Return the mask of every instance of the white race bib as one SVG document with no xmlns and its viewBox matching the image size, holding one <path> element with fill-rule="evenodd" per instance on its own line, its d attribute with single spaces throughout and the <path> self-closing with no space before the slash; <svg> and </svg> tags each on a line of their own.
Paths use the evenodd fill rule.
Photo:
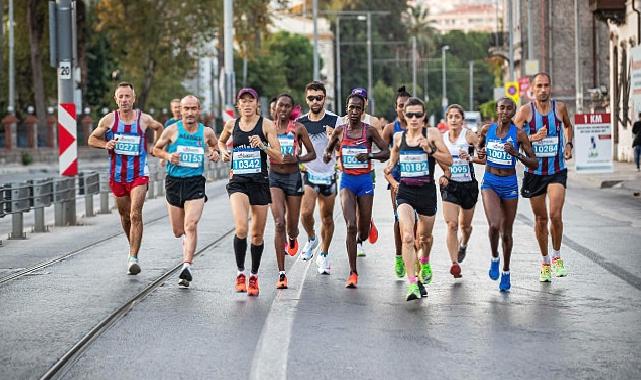
<svg viewBox="0 0 641 380">
<path fill-rule="evenodd" d="M 308 172 L 307 173 L 307 178 L 309 182 L 314 184 L 321 185 L 331 185 L 333 180 L 334 175 L 319 175 Z"/>
<path fill-rule="evenodd" d="M 131 156 L 139 156 L 141 137 L 136 135 L 114 134 L 114 140 L 116 140 L 114 151 L 117 154 Z"/>
<path fill-rule="evenodd" d="M 261 165 L 261 161 L 260 150 L 257 149 L 253 150 L 239 150 L 233 152 L 233 165 L 232 169 L 234 174 L 252 174 L 261 173 L 262 166 Z"/>
<path fill-rule="evenodd" d="M 356 159 L 356 156 L 361 153 L 368 153 L 367 148 L 349 147 L 343 147 L 341 152 L 343 161 L 343 169 L 367 169 L 369 165 L 368 161 L 360 161 Z"/>
<path fill-rule="evenodd" d="M 401 151 L 399 157 L 399 166 L 401 174 L 401 177 L 422 177 L 430 175 L 429 165 L 427 153 L 416 151 Z"/>
<path fill-rule="evenodd" d="M 512 166 L 512 156 L 504 150 L 504 143 L 497 141 L 488 141 L 486 148 L 486 152 L 487 160 L 495 164 L 499 165 Z"/>
<path fill-rule="evenodd" d="M 179 162 L 178 166 L 184 167 L 195 168 L 199 168 L 203 164 L 204 160 L 204 148 L 202 147 L 184 146 L 180 145 L 176 147 L 176 151 L 179 155 Z"/>
<path fill-rule="evenodd" d="M 470 168 L 469 161 L 458 157 L 453 157 L 453 163 L 450 169 L 451 175 L 452 180 L 460 182 L 468 182 L 472 180 Z"/>
<path fill-rule="evenodd" d="M 280 146 L 281 152 L 284 155 L 293 155 L 294 153 L 294 137 L 288 134 L 286 135 L 279 135 L 278 138 Z"/>
<path fill-rule="evenodd" d="M 559 136 L 558 135 L 554 136 L 549 136 L 540 141 L 534 142 L 532 144 L 533 151 L 537 157 L 555 157 L 558 153 Z"/>
</svg>

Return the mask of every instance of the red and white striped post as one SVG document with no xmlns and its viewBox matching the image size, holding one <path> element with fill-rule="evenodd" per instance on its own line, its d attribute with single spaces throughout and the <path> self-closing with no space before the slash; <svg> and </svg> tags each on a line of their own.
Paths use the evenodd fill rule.
<svg viewBox="0 0 641 380">
<path fill-rule="evenodd" d="M 65 176 L 74 176 L 78 174 L 77 145 L 77 132 L 76 107 L 74 103 L 66 103 L 58 105 L 58 131 L 59 153 L 59 174 Z"/>
</svg>

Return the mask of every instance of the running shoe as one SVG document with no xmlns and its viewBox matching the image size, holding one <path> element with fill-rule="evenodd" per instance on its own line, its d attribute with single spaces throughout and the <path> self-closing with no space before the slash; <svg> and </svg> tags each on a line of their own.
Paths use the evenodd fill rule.
<svg viewBox="0 0 641 380">
<path fill-rule="evenodd" d="M 128 261 L 128 274 L 131 275 L 136 275 L 140 273 L 141 269 L 139 265 L 138 258 L 135 256 L 129 256 Z"/>
<path fill-rule="evenodd" d="M 242 273 L 237 276 L 236 281 L 235 288 L 236 292 L 241 293 L 247 292 L 246 278 L 245 274 L 242 274 Z"/>
<path fill-rule="evenodd" d="M 499 286 L 499 290 L 502 292 L 506 292 L 510 290 L 511 286 L 510 278 L 510 274 L 508 273 L 503 273 L 502 272 Z"/>
<path fill-rule="evenodd" d="M 188 288 L 192 279 L 192 275 L 191 271 L 189 267 L 184 267 L 181 272 L 179 276 L 179 280 L 178 285 L 181 288 Z"/>
<path fill-rule="evenodd" d="M 499 277 L 499 267 L 500 259 L 498 260 L 491 260 L 491 263 L 489 271 L 489 277 L 493 280 L 497 280 Z"/>
<path fill-rule="evenodd" d="M 552 276 L 551 270 L 551 266 L 548 264 L 543 264 L 541 265 L 539 281 L 542 282 L 551 282 Z"/>
<path fill-rule="evenodd" d="M 421 297 L 427 297 L 428 295 L 427 291 L 425 287 L 421 281 L 417 281 L 417 286 L 418 286 Z"/>
<path fill-rule="evenodd" d="M 361 242 L 362 243 L 357 243 L 357 256 L 360 257 L 365 257 L 366 255 L 366 254 L 363 247 L 363 243 Z"/>
<path fill-rule="evenodd" d="M 407 292 L 406 301 L 410 301 L 420 299 L 422 298 L 419 287 L 417 283 L 413 283 L 408 285 Z"/>
<path fill-rule="evenodd" d="M 378 238 L 378 230 L 374 223 L 373 219 L 371 219 L 370 227 L 369 231 L 368 240 L 370 244 L 374 244 L 377 242 Z"/>
<path fill-rule="evenodd" d="M 351 272 L 346 282 L 345 288 L 356 288 L 357 286 L 358 278 L 358 274 L 354 272 Z"/>
<path fill-rule="evenodd" d="M 567 271 L 564 265 L 563 259 L 559 257 L 552 259 L 552 268 L 556 277 L 563 277 L 567 276 Z"/>
<path fill-rule="evenodd" d="M 316 260 L 317 270 L 319 274 L 324 274 L 329 275 L 330 273 L 330 268 L 331 270 L 328 254 L 326 253 L 324 254 L 322 253 L 317 256 Z"/>
<path fill-rule="evenodd" d="M 283 273 L 284 274 L 279 274 L 279 278 L 276 284 L 276 288 L 279 289 L 286 289 L 288 288 L 287 279 L 286 275 Z"/>
<path fill-rule="evenodd" d="M 462 263 L 465 258 L 466 254 L 466 250 L 467 246 L 465 247 L 459 246 L 458 254 L 457 259 L 458 263 Z"/>
<path fill-rule="evenodd" d="M 259 290 L 258 279 L 257 275 L 252 274 L 249 278 L 249 283 L 247 291 L 248 296 L 258 296 L 259 294 Z"/>
<path fill-rule="evenodd" d="M 402 256 L 395 256 L 395 273 L 397 277 L 398 278 L 402 278 L 405 276 L 406 272 L 405 265 Z"/>
<path fill-rule="evenodd" d="M 425 284 L 427 284 L 431 283 L 432 277 L 432 271 L 430 263 L 423 263 L 425 264 L 420 264 L 420 273 L 421 281 Z"/>
<path fill-rule="evenodd" d="M 291 245 L 291 239 L 289 243 L 286 243 L 286 249 L 287 253 L 291 256 L 295 256 L 298 252 L 299 245 L 297 239 L 294 239 L 294 246 Z"/>
<path fill-rule="evenodd" d="M 317 238 L 316 238 L 312 240 L 308 240 L 306 244 L 304 246 L 300 258 L 305 261 L 309 260 L 313 257 L 314 251 L 317 247 L 319 243 Z"/>
<path fill-rule="evenodd" d="M 459 264 L 457 263 L 453 263 L 451 266 L 450 270 L 450 274 L 452 274 L 454 278 L 461 278 L 462 276 L 461 272 L 461 268 Z"/>
</svg>

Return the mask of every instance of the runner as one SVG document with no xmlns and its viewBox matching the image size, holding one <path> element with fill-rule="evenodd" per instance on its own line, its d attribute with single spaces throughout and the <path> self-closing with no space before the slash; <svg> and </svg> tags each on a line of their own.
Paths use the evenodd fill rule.
<svg viewBox="0 0 641 380">
<path fill-rule="evenodd" d="M 484 160 L 473 157 L 474 147 L 479 145 L 478 135 L 470 130 L 463 127 L 464 121 L 464 108 L 456 103 L 448 107 L 446 113 L 446 119 L 449 130 L 444 136 L 444 142 L 453 158 L 453 166 L 444 168 L 444 175 L 439 179 L 443 209 L 443 215 L 448 227 L 446 241 L 452 264 L 449 272 L 456 278 L 462 277 L 460 264 L 465 259 L 467 246 L 472 232 L 472 221 L 479 192 L 478 183 L 476 179 L 473 164 L 478 163 L 485 164 Z M 461 231 L 461 238 L 458 237 L 459 227 Z"/>
<path fill-rule="evenodd" d="M 391 186 L 393 180 L 397 182 L 400 181 L 400 170 L 397 164 L 389 174 L 385 174 L 385 177 L 388 182 L 388 189 L 390 192 L 395 221 L 394 226 L 395 248 L 395 273 L 398 278 L 403 278 L 406 272 L 402 254 L 402 244 L 399 226 L 396 201 L 396 191 L 395 187 Z M 394 135 L 399 132 L 403 132 L 407 127 L 407 123 L 404 117 L 404 106 L 406 102 L 411 96 L 406 90 L 405 86 L 398 88 L 396 99 L 396 107 L 397 119 L 392 123 L 386 125 L 383 131 L 383 139 L 392 150 Z"/>
<path fill-rule="evenodd" d="M 170 103 L 170 109 L 172 113 L 172 118 L 168 119 L 164 124 L 164 128 L 166 128 L 175 123 L 181 120 L 181 100 L 176 98 L 177 99 L 172 99 Z"/>
<path fill-rule="evenodd" d="M 218 143 L 224 162 L 231 161 L 231 174 L 227 189 L 230 199 L 235 228 L 234 249 L 238 271 L 235 288 L 237 292 L 247 292 L 249 296 L 259 296 L 258 272 L 264 246 L 263 238 L 268 209 L 271 200 L 267 164 L 267 156 L 278 162 L 283 160 L 274 124 L 258 115 L 258 94 L 252 88 L 243 88 L 238 92 L 237 105 L 240 114 L 239 118 L 227 121 L 220 136 Z M 251 245 L 250 249 L 252 260 L 251 271 L 248 287 L 246 282 L 245 265 L 248 230 L 251 235 Z M 230 136 L 233 141 L 232 153 L 228 151 L 226 144 Z M 248 229 L 248 221 L 251 211 L 251 225 Z"/>
<path fill-rule="evenodd" d="M 269 105 L 270 117 L 272 121 L 276 120 L 276 111 L 277 97 L 275 97 L 271 99 Z"/>
<path fill-rule="evenodd" d="M 336 181 L 335 160 L 333 156 L 327 164 L 323 162 L 323 157 L 318 157 L 324 152 L 333 131 L 339 124 L 340 118 L 325 109 L 326 91 L 324 84 L 316 81 L 307 84 L 305 89 L 306 99 L 310 112 L 297 120 L 305 126 L 312 142 L 317 158 L 303 165 L 304 191 L 301 209 L 301 220 L 308 237 L 308 241 L 303 248 L 301 255 L 301 260 L 308 260 L 312 258 L 315 250 L 320 246 L 320 253 L 316 259 L 317 269 L 320 274 L 330 274 L 331 264 L 328 255 L 334 231 L 334 224 L 333 215 L 336 193 Z M 314 228 L 314 209 L 317 201 L 318 203 L 321 223 L 320 236 L 320 244 Z"/>
<path fill-rule="evenodd" d="M 572 158 L 573 141 L 573 127 L 565 104 L 551 98 L 551 79 L 547 73 L 539 73 L 532 78 L 532 87 L 536 100 L 520 107 L 515 119 L 515 124 L 522 127 L 528 135 L 534 152 L 538 160 L 538 167 L 534 169 L 527 169 L 524 175 L 521 194 L 524 198 L 529 198 L 532 210 L 535 217 L 535 231 L 542 258 L 540 282 L 551 282 L 552 270 L 557 277 L 567 276 L 567 271 L 560 254 L 563 232 L 562 212 L 565 198 L 567 175 L 565 160 Z M 548 254 L 548 223 L 550 227 L 549 233 L 552 238 L 552 260 Z M 549 213 L 546 202 L 546 194 L 549 201 Z"/>
<path fill-rule="evenodd" d="M 491 247 L 492 256 L 489 275 L 492 280 L 497 280 L 499 276 L 499 260 L 498 248 L 499 236 L 501 237 L 504 262 L 499 287 L 499 291 L 509 291 L 511 286 L 509 269 L 513 240 L 511 234 L 518 203 L 518 185 L 515 167 L 517 159 L 528 167 L 533 169 L 538 166 L 538 162 L 533 152 L 526 133 L 511 122 L 516 110 L 514 102 L 505 96 L 497 101 L 497 123 L 484 125 L 480 133 L 481 145 L 478 155 L 481 160 L 485 159 L 487 167 L 484 174 L 481 190 L 484 208 L 489 227 L 488 233 Z M 519 152 L 521 147 L 526 155 Z"/>
<path fill-rule="evenodd" d="M 117 110 L 103 117 L 99 122 L 97 127 L 88 138 L 89 146 L 108 150 L 110 158 L 110 188 L 115 198 L 123 229 L 130 245 L 128 256 L 128 274 L 137 275 L 141 270 L 138 260 L 138 255 L 141 245 L 143 230 L 142 210 L 146 195 L 149 178 L 149 171 L 147 163 L 147 142 L 145 133 L 148 127 L 155 131 L 155 141 L 158 139 L 163 130 L 162 124 L 156 121 L 152 117 L 133 107 L 136 99 L 133 84 L 126 82 L 120 82 L 116 88 L 114 98 L 118 106 Z"/>
<path fill-rule="evenodd" d="M 298 164 L 312 160 L 316 158 L 315 151 L 306 129 L 303 124 L 294 121 L 300 113 L 300 108 L 294 108 L 293 98 L 288 94 L 282 94 L 277 97 L 277 102 L 275 114 L 276 131 L 283 159 L 281 165 L 272 159 L 269 174 L 269 182 L 272 201 L 271 209 L 275 225 L 275 234 L 274 241 L 279 275 L 276 286 L 277 289 L 284 289 L 288 287 L 285 269 L 285 252 L 294 257 L 298 252 L 298 230 L 301 202 L 303 194 L 303 183 Z M 305 146 L 306 154 L 301 154 L 301 146 Z"/>
<path fill-rule="evenodd" d="M 432 234 L 437 207 L 436 187 L 434 181 L 434 171 L 436 161 L 441 166 L 446 167 L 452 165 L 452 158 L 438 130 L 434 128 L 425 128 L 425 109 L 424 104 L 420 99 L 412 97 L 404 104 L 404 116 L 407 123 L 407 130 L 394 135 L 394 140 L 390 159 L 385 171 L 389 175 L 398 164 L 400 175 L 400 181 L 391 178 L 391 185 L 396 191 L 396 200 L 402 243 L 402 252 L 409 282 L 406 301 L 418 299 L 422 297 L 421 286 L 431 281 L 432 273 L 429 261 L 429 257 L 433 239 Z M 420 263 L 420 281 L 416 275 L 416 267 L 417 257 Z M 418 239 L 421 254 L 418 258 L 415 246 L 415 238 Z M 416 233 L 415 228 L 416 219 L 418 224 Z"/>
<path fill-rule="evenodd" d="M 347 98 L 347 115 L 349 122 L 336 128 L 332 134 L 324 153 L 323 159 L 326 165 L 331 161 L 332 155 L 336 147 L 340 147 L 343 172 L 340 183 L 342 208 L 347 228 L 346 244 L 349 258 L 350 273 L 346 283 L 346 288 L 356 288 L 358 280 L 356 261 L 357 246 L 361 246 L 368 237 L 370 227 L 374 190 L 371 172 L 371 159 L 386 160 L 389 156 L 389 149 L 378 133 L 375 128 L 361 121 L 365 106 L 365 99 L 360 95 L 353 94 Z M 380 152 L 372 153 L 372 142 L 379 147 Z"/>
<path fill-rule="evenodd" d="M 154 155 L 167 161 L 166 170 L 167 176 L 165 180 L 166 198 L 169 218 L 175 238 L 183 238 L 183 266 L 179 275 L 179 287 L 188 288 L 192 279 L 191 267 L 197 244 L 197 227 L 207 198 L 205 194 L 204 160 L 205 156 L 214 161 L 219 160 L 218 144 L 214 130 L 198 122 L 200 113 L 200 102 L 194 95 L 188 95 L 181 100 L 181 120 L 166 128 L 153 149 Z M 208 147 L 206 152 L 204 146 Z"/>
</svg>

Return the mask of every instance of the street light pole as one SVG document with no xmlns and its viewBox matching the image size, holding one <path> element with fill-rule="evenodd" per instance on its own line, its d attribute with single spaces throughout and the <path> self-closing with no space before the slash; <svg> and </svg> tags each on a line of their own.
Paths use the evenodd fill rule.
<svg viewBox="0 0 641 380">
<path fill-rule="evenodd" d="M 225 104 L 227 109 L 232 108 L 233 110 L 234 86 L 233 52 L 233 0 L 224 0 L 224 59 L 225 81 Z"/>
<path fill-rule="evenodd" d="M 367 88 L 369 100 L 370 108 L 370 112 L 373 116 L 375 113 L 375 101 L 372 82 L 373 82 L 372 63 L 372 49 L 371 26 L 371 12 L 367 11 L 367 48 L 368 70 L 368 88 Z"/>
<path fill-rule="evenodd" d="M 474 97 L 473 93 L 474 79 L 474 72 L 473 74 L 474 66 L 474 61 L 469 61 L 469 110 L 474 110 Z"/>
<path fill-rule="evenodd" d="M 443 115 L 445 115 L 446 110 L 448 103 L 447 95 L 446 70 L 446 51 L 449 50 L 449 45 L 442 46 L 442 101 Z"/>
<path fill-rule="evenodd" d="M 335 59 L 337 77 L 336 78 L 336 90 L 337 88 L 335 111 L 338 115 L 340 109 L 342 108 L 342 98 L 341 69 L 341 63 L 340 59 L 341 55 L 340 42 L 340 16 L 337 16 L 336 21 L 336 61 Z"/>
<path fill-rule="evenodd" d="M 513 5 L 511 0 L 507 1 L 508 5 L 508 26 L 509 40 L 508 44 L 509 66 L 509 80 L 514 82 L 514 57 L 513 34 L 513 8 L 512 10 Z"/>
<path fill-rule="evenodd" d="M 313 0 L 312 4 L 313 6 L 312 12 L 313 24 L 313 80 L 320 80 L 319 67 L 318 37 L 317 17 L 318 9 L 318 0 Z"/>
<path fill-rule="evenodd" d="M 411 38 L 412 50 L 412 92 L 413 96 L 417 96 L 417 58 L 418 54 L 417 53 L 417 43 L 416 36 L 412 36 Z"/>
<path fill-rule="evenodd" d="M 13 0 L 9 0 L 9 47 L 9 87 L 8 112 L 15 115 L 15 70 L 14 47 L 14 13 Z"/>
<path fill-rule="evenodd" d="M 581 69 L 579 53 L 580 53 L 580 36 L 579 13 L 579 7 L 578 0 L 574 0 L 575 14 L 575 69 L 576 109 L 576 114 L 583 113 L 583 84 L 581 76 Z"/>
</svg>

